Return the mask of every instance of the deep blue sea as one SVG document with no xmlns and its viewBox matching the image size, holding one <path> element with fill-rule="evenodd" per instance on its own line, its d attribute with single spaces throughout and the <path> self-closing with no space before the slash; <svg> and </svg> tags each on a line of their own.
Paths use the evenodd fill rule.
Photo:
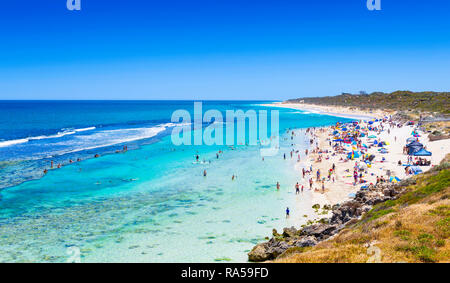
<svg viewBox="0 0 450 283">
<path fill-rule="evenodd" d="M 259 146 L 236 144 L 232 147 L 224 145 L 174 145 L 170 137 L 171 130 L 178 124 L 171 121 L 172 112 L 182 108 L 193 114 L 193 101 L 0 101 L 0 261 L 66 262 L 70 259 L 72 248 L 76 248 L 82 261 L 89 262 L 131 261 L 136 262 L 181 262 L 245 261 L 248 249 L 271 233 L 272 228 L 281 228 L 292 224 L 305 214 L 313 214 L 307 193 L 299 200 L 292 190 L 301 173 L 293 171 L 295 160 L 285 160 L 281 157 L 292 149 L 303 150 L 308 146 L 308 140 L 301 129 L 330 125 L 346 119 L 294 110 L 261 106 L 265 101 L 203 101 L 203 111 L 215 109 L 225 114 L 225 110 L 278 110 L 280 119 L 279 131 L 281 138 L 280 150 L 277 155 L 261 159 Z M 292 212 L 299 217 L 283 218 L 285 206 L 299 207 L 304 207 Z M 290 139 L 287 129 L 300 129 L 294 140 Z M 279 192 L 273 189 L 278 180 L 283 185 Z M 129 151 L 117 153 L 126 145 Z M 52 160 L 55 170 L 50 169 Z M 202 176 L 205 169 L 208 177 Z M 44 168 L 50 171 L 44 175 Z M 200 157 L 196 163 L 195 155 Z M 220 157 L 215 156 L 221 150 Z"/>
</svg>

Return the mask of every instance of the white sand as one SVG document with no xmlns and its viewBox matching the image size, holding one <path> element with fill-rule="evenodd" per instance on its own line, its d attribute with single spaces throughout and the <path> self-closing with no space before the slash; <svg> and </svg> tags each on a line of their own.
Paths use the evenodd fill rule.
<svg viewBox="0 0 450 283">
<path fill-rule="evenodd" d="M 362 186 L 361 184 L 353 185 L 353 169 L 356 160 L 345 162 L 339 160 L 342 156 L 345 160 L 345 154 L 337 154 L 335 157 L 330 154 L 322 154 L 322 157 L 329 156 L 329 160 L 323 158 L 322 162 L 316 162 L 319 154 L 310 154 L 306 159 L 302 153 L 302 162 L 296 164 L 294 169 L 301 175 L 301 171 L 304 166 L 308 168 L 311 163 L 313 167 L 313 173 L 311 176 L 315 182 L 312 188 L 317 188 L 319 192 L 313 191 L 313 203 L 319 203 L 321 207 L 325 204 L 336 204 L 350 199 L 349 193 L 354 193 Z M 387 170 L 391 170 L 391 175 L 403 179 L 410 177 L 405 175 L 405 167 L 397 165 L 399 160 L 406 165 L 408 156 L 403 154 L 403 148 L 406 144 L 406 139 L 412 137 L 411 133 L 415 127 L 409 126 L 404 126 L 401 128 L 390 128 L 390 134 L 386 131 L 389 127 L 386 122 L 385 129 L 380 134 L 370 131 L 369 135 L 376 135 L 378 140 L 387 142 L 389 144 L 385 148 L 390 152 L 387 154 L 382 154 L 378 151 L 379 147 L 373 147 L 368 150 L 368 154 L 375 154 L 376 157 L 372 163 L 372 167 L 367 169 L 367 174 L 363 174 L 363 179 L 367 181 L 366 185 L 371 183 L 375 184 L 377 176 L 383 176 L 387 179 Z M 282 104 L 278 103 L 268 105 L 271 106 L 298 109 L 323 114 L 346 117 L 383 117 L 390 114 L 386 112 L 380 111 L 372 113 L 360 112 L 341 107 L 331 107 L 315 106 L 312 108 L 304 104 Z M 427 137 L 426 133 L 419 132 L 420 136 L 419 140 L 433 155 L 426 158 L 432 162 L 432 166 L 421 166 L 422 170 L 425 171 L 440 163 L 443 158 L 450 152 L 450 140 L 443 140 L 431 142 Z M 315 132 L 318 143 L 321 150 L 332 150 L 327 139 L 331 137 L 332 129 L 328 127 Z M 319 168 L 323 177 L 326 177 L 325 186 L 325 193 L 322 194 L 321 183 L 316 181 L 316 172 Z M 327 174 L 333 163 L 336 165 L 335 183 L 327 180 Z M 309 190 L 309 174 L 305 178 L 300 180 L 306 191 Z M 368 144 L 369 139 L 366 137 L 361 139 L 363 144 Z M 387 160 L 384 162 L 380 162 L 383 157 Z M 345 172 L 348 168 L 349 172 Z"/>
<path fill-rule="evenodd" d="M 261 104 L 264 106 L 279 107 L 306 111 L 317 114 L 334 116 L 339 117 L 361 119 L 382 118 L 387 115 L 392 115 L 395 111 L 387 111 L 377 110 L 369 112 L 350 107 L 332 106 L 328 106 L 316 105 L 300 103 L 285 103 L 278 102 L 270 104 Z"/>
</svg>

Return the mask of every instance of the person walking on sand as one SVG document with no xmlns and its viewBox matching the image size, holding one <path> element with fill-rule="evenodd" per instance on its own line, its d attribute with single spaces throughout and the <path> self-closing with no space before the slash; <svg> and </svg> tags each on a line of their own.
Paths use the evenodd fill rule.
<svg viewBox="0 0 450 283">
<path fill-rule="evenodd" d="M 286 209 L 286 218 L 289 218 L 290 214 L 290 211 L 288 206 Z"/>
<path fill-rule="evenodd" d="M 324 194 L 325 189 L 324 180 L 322 180 L 322 191 Z"/>
<path fill-rule="evenodd" d="M 296 192 L 296 194 L 299 194 L 300 190 L 299 183 L 297 182 L 295 186 Z"/>
<path fill-rule="evenodd" d="M 313 185 L 313 181 L 311 177 L 309 180 L 310 190 L 311 190 Z"/>
<path fill-rule="evenodd" d="M 281 189 L 280 188 L 280 185 L 278 181 L 276 185 L 277 190 Z"/>
</svg>

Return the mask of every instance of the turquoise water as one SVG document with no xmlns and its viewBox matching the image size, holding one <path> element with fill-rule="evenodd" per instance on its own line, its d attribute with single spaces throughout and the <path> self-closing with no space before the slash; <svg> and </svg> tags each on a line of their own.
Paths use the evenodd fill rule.
<svg viewBox="0 0 450 283">
<path fill-rule="evenodd" d="M 169 122 L 171 112 L 181 106 L 192 107 L 192 102 L 180 102 L 176 105 L 160 102 L 156 105 L 136 103 L 139 122 L 135 122 L 131 103 L 113 107 L 128 113 L 110 125 L 91 113 L 95 118 L 76 125 L 57 124 L 54 128 L 74 127 L 80 128 L 93 126 L 97 129 L 63 136 L 64 142 L 51 139 L 43 142 L 64 143 L 68 149 L 85 146 L 75 142 L 77 135 L 83 135 L 82 140 L 91 142 L 100 135 L 107 147 L 96 147 L 96 152 L 102 152 L 101 158 L 86 158 L 92 155 L 92 149 L 51 155 L 59 160 L 81 156 L 87 159 L 50 172 L 42 178 L 34 177 L 18 185 L 1 190 L 0 213 L 0 261 L 66 262 L 70 257 L 70 248 L 79 249 L 82 262 L 183 262 L 246 261 L 246 254 L 255 244 L 271 234 L 271 230 L 298 224 L 304 214 L 313 216 L 311 197 L 307 191 L 297 197 L 294 193 L 294 186 L 301 174 L 293 170 L 296 160 L 290 159 L 289 152 L 293 147 L 302 151 L 309 142 L 301 130 L 292 142 L 285 129 L 329 125 L 345 119 L 280 109 L 281 148 L 277 156 L 261 158 L 258 146 L 237 146 L 233 149 L 226 146 L 173 146 L 167 129 L 151 136 L 125 143 L 134 149 L 124 153 L 113 153 L 115 148 L 121 148 L 123 143 L 112 143 L 118 136 L 105 135 L 102 131 L 118 130 L 142 128 L 154 128 Z M 24 161 L 21 155 L 16 153 L 24 150 L 3 148 L 0 152 L 5 163 L 14 160 L 16 168 L 25 161 L 32 172 L 38 172 L 39 165 L 48 163 L 47 157 Z M 256 105 L 260 102 L 210 102 L 208 109 L 268 109 Z M 10 175 L 15 171 L 6 166 L 0 172 L 5 178 L 17 180 L 24 177 L 18 172 L 19 177 Z M 36 156 L 40 156 L 39 145 L 26 148 L 27 142 L 22 145 Z M 287 206 L 291 209 L 291 218 L 286 220 L 284 211 Z M 194 163 L 196 153 L 206 162 Z M 282 184 L 279 192 L 274 188 L 277 180 Z M 152 106 L 161 109 L 160 113 L 151 112 Z M 223 151 L 218 160 L 215 156 L 219 149 Z M 38 136 L 44 133 L 35 132 L 27 136 Z M 15 139 L 25 138 L 16 133 Z M 203 170 L 207 170 L 207 177 L 203 177 Z M 238 176 L 233 182 L 231 175 Z M 99 107 L 91 106 L 94 112 Z M 288 160 L 282 159 L 285 152 Z"/>
</svg>

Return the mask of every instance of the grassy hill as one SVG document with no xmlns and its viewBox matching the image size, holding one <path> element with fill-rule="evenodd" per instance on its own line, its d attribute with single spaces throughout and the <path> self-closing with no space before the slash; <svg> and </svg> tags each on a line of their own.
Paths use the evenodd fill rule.
<svg viewBox="0 0 450 283">
<path fill-rule="evenodd" d="M 408 110 L 412 109 L 420 111 L 431 112 L 436 112 L 444 114 L 450 114 L 450 92 L 422 92 L 400 91 L 390 93 L 376 92 L 369 94 L 343 94 L 335 96 L 301 98 L 288 100 L 287 102 L 298 102 L 302 100 L 306 103 L 322 105 L 329 105 L 355 107 L 363 109 L 380 109 L 403 110 Z"/>
<path fill-rule="evenodd" d="M 293 248 L 287 251 L 275 260 L 275 262 L 301 263 L 308 262 L 450 262 L 450 155 L 440 165 L 423 174 L 418 175 L 398 185 L 406 187 L 406 192 L 397 199 L 378 204 L 359 221 L 344 229 L 332 239 L 320 243 L 316 246 L 304 248 Z"/>
</svg>

